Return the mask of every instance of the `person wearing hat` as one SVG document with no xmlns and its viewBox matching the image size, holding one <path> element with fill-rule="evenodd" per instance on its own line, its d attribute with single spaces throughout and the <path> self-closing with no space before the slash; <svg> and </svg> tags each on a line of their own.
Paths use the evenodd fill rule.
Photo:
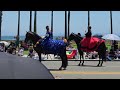
<svg viewBox="0 0 120 90">
<path fill-rule="evenodd" d="M 90 25 L 88 28 L 88 32 L 84 35 L 87 37 L 91 37 L 92 36 L 91 27 Z"/>
<path fill-rule="evenodd" d="M 78 35 L 79 36 L 81 37 L 81 34 L 79 32 Z"/>
<path fill-rule="evenodd" d="M 53 36 L 51 30 L 50 31 L 49 26 L 46 26 L 46 36 L 52 39 L 53 39 Z"/>
</svg>

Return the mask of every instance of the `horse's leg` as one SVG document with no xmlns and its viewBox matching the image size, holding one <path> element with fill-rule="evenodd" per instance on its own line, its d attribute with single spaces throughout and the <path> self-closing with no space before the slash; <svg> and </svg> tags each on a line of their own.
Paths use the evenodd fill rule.
<svg viewBox="0 0 120 90">
<path fill-rule="evenodd" d="M 100 61 L 101 57 L 100 53 L 98 51 L 99 58 L 99 62 L 97 66 L 101 65 L 100 64 Z"/>
<path fill-rule="evenodd" d="M 80 63 L 77 65 L 80 66 L 81 64 L 81 53 L 80 55 Z"/>
<path fill-rule="evenodd" d="M 102 56 L 102 61 L 100 66 L 102 66 L 104 60 L 105 62 L 106 60 L 106 54 L 105 52 Z"/>
<path fill-rule="evenodd" d="M 62 62 L 62 64 L 60 68 L 58 69 L 61 70 L 65 70 L 64 66 L 65 68 L 64 56 L 60 55 Z"/>
<path fill-rule="evenodd" d="M 81 58 L 83 58 L 83 52 L 79 51 L 80 57 L 80 63 L 77 65 L 80 66 L 81 64 Z"/>
<path fill-rule="evenodd" d="M 48 58 L 48 53 L 47 55 L 47 60 Z"/>
<path fill-rule="evenodd" d="M 84 53 L 82 51 L 82 57 L 83 61 L 82 66 L 84 65 Z"/>
<path fill-rule="evenodd" d="M 64 50 L 63 51 L 60 55 L 60 56 L 62 60 L 62 64 L 60 68 L 58 69 L 61 70 L 66 70 L 67 65 L 68 67 L 68 62 L 66 53 L 66 49 Z"/>
<path fill-rule="evenodd" d="M 84 58 L 83 60 L 82 67 L 84 64 Z"/>
<path fill-rule="evenodd" d="M 104 58 L 102 58 L 102 62 L 101 62 L 100 66 L 102 66 Z"/>
<path fill-rule="evenodd" d="M 66 68 L 68 64 L 67 57 L 65 56 L 61 56 L 60 54 L 60 56 L 62 60 L 62 64 L 60 68 L 58 69 L 61 70 L 66 70 Z"/>
<path fill-rule="evenodd" d="M 60 55 L 61 61 L 62 59 L 62 64 L 60 68 L 58 69 L 60 70 L 64 69 L 62 68 L 63 66 L 63 59 L 62 55 Z"/>
<path fill-rule="evenodd" d="M 101 67 L 103 63 L 103 60 L 106 61 L 106 46 L 104 42 L 103 45 L 103 49 L 102 56 L 102 60 Z"/>
<path fill-rule="evenodd" d="M 40 63 L 41 61 L 41 52 L 38 53 L 39 59 Z"/>
</svg>

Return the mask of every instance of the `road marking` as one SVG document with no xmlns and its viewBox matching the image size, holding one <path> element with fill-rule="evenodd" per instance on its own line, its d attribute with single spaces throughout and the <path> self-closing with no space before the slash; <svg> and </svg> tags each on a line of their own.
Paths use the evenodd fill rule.
<svg viewBox="0 0 120 90">
<path fill-rule="evenodd" d="M 108 67 L 120 67 L 120 66 L 105 66 Z"/>
<path fill-rule="evenodd" d="M 111 75 L 115 74 L 114 75 L 116 74 L 120 74 L 120 72 L 86 72 L 74 71 L 49 71 L 53 74 L 113 74 Z"/>
</svg>

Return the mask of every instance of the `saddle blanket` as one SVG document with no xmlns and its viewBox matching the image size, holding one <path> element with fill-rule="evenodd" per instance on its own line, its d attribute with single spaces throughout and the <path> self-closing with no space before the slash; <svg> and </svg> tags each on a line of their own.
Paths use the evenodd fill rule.
<svg viewBox="0 0 120 90">
<path fill-rule="evenodd" d="M 44 52 L 48 54 L 56 54 L 54 55 L 61 53 L 64 47 L 65 49 L 66 47 L 66 45 L 63 40 L 54 40 L 50 38 L 45 38 L 41 43 L 41 45 L 43 49 Z"/>
<path fill-rule="evenodd" d="M 86 39 L 86 37 L 82 39 L 80 43 L 81 43 L 81 50 L 85 51 L 86 52 L 92 52 L 96 50 L 97 50 L 98 46 L 102 43 L 105 41 L 104 40 L 96 38 L 97 37 L 88 37 L 90 38 L 87 37 Z"/>
</svg>

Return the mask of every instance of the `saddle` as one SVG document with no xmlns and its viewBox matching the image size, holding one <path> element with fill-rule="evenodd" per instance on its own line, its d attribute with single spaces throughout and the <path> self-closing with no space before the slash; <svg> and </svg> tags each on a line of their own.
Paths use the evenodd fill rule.
<svg viewBox="0 0 120 90">
<path fill-rule="evenodd" d="M 100 44 L 104 42 L 104 40 L 96 38 L 97 37 L 86 37 L 82 39 L 80 43 L 81 43 L 81 50 L 85 51 L 86 52 L 92 52 L 97 50 Z"/>
</svg>

